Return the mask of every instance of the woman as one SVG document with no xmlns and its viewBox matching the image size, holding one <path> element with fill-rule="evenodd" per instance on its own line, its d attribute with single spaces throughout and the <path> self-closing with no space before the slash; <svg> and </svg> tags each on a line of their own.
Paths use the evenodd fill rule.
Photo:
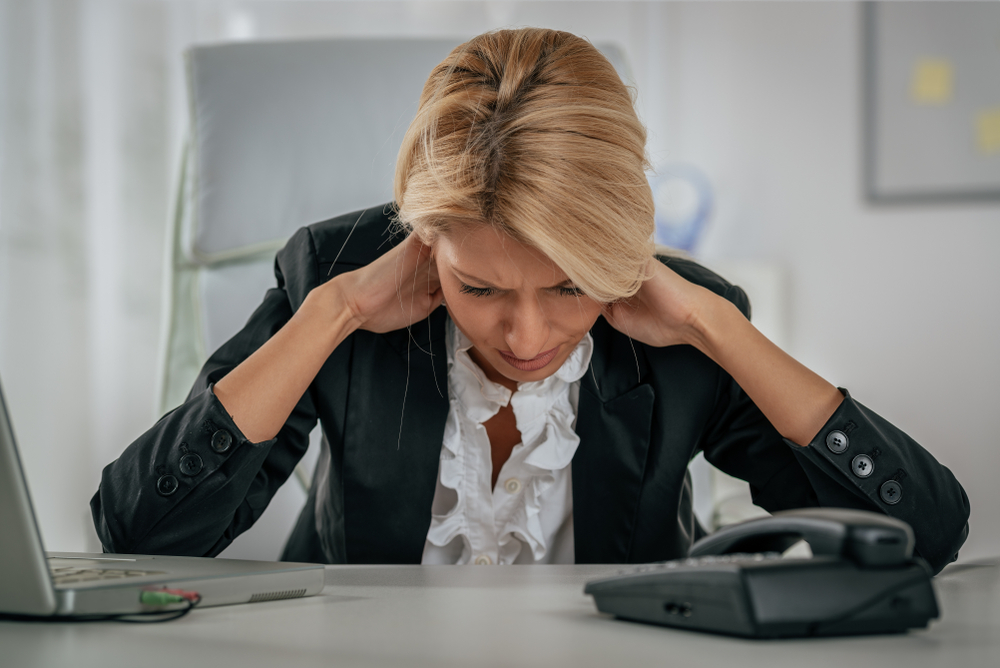
<svg viewBox="0 0 1000 668">
<path fill-rule="evenodd" d="M 487 33 L 457 48 L 431 74 L 397 161 L 394 209 L 379 207 L 302 228 L 276 257 L 277 283 L 244 328 L 208 360 L 186 402 L 157 423 L 107 468 L 91 506 L 102 543 L 110 551 L 215 555 L 257 519 L 302 455 L 317 418 L 323 427 L 324 447 L 310 496 L 284 552 L 285 559 L 328 562 L 499 563 L 641 562 L 681 557 L 701 531 L 692 513 L 687 464 L 700 449 L 718 468 L 749 481 L 756 503 L 769 510 L 822 505 L 869 509 L 899 517 L 914 526 L 918 551 L 937 571 L 954 558 L 967 533 L 968 500 L 952 473 L 899 430 L 782 352 L 750 326 L 745 293 L 691 261 L 653 256 L 653 205 L 645 174 L 645 136 L 629 94 L 610 64 L 586 40 L 555 31 L 527 29 Z"/>
</svg>

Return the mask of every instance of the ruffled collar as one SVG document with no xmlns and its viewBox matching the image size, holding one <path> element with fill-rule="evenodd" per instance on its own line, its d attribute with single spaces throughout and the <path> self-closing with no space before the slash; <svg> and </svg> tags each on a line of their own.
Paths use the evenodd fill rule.
<svg viewBox="0 0 1000 668">
<path fill-rule="evenodd" d="M 449 378 L 449 386 L 458 391 L 455 397 L 463 406 L 468 417 L 475 422 L 482 423 L 494 416 L 500 408 L 511 404 L 516 416 L 518 428 L 526 445 L 533 445 L 533 439 L 529 435 L 535 432 L 535 423 L 543 419 L 564 392 L 568 385 L 581 379 L 589 367 L 594 347 L 592 335 L 588 332 L 559 369 L 547 378 L 537 381 L 519 383 L 517 393 L 490 380 L 468 353 L 473 345 L 470 339 L 449 319 L 447 323 Z"/>
</svg>

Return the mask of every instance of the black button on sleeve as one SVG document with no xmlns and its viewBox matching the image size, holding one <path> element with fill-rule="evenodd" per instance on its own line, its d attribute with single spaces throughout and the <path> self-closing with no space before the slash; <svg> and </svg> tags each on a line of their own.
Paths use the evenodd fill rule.
<svg viewBox="0 0 1000 668">
<path fill-rule="evenodd" d="M 175 476 L 168 474 L 159 477 L 156 483 L 157 492 L 163 496 L 169 496 L 176 492 L 179 486 L 178 480 Z"/>
<path fill-rule="evenodd" d="M 232 436 L 226 429 L 219 429 L 212 435 L 211 446 L 217 453 L 225 453 L 230 449 L 232 442 Z"/>
<path fill-rule="evenodd" d="M 181 457 L 179 463 L 179 468 L 181 473 L 187 476 L 196 476 L 203 468 L 203 460 L 198 454 L 192 453 L 188 453 Z"/>
<path fill-rule="evenodd" d="M 860 478 L 868 478 L 874 471 L 874 462 L 868 455 L 860 454 L 855 457 L 852 461 L 852 470 L 855 475 Z"/>
<path fill-rule="evenodd" d="M 839 430 L 833 430 L 826 436 L 826 444 L 829 450 L 836 454 L 840 454 L 847 450 L 849 442 L 847 435 L 843 432 Z"/>
<path fill-rule="evenodd" d="M 895 505 L 901 500 L 902 492 L 902 487 L 899 482 L 893 480 L 889 480 L 881 485 L 879 493 L 882 501 L 889 505 Z"/>
</svg>

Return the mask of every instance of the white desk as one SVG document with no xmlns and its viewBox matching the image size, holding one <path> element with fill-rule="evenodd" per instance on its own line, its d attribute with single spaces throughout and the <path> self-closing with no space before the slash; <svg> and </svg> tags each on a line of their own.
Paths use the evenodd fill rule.
<svg viewBox="0 0 1000 668">
<path fill-rule="evenodd" d="M 328 567 L 325 595 L 312 598 L 197 610 L 179 621 L 149 625 L 111 623 L 55 624 L 0 622 L 0 665 L 5 668 L 138 666 L 151 668 L 193 665 L 277 668 L 308 666 L 576 666 L 768 667 L 787 666 L 802 668 L 887 666 L 973 668 L 1000 665 L 1000 561 L 951 566 L 934 581 L 943 615 L 926 629 L 905 635 L 808 640 L 750 641 L 623 622 L 599 614 L 581 588 L 587 580 L 616 573 L 618 566 L 406 567 Z"/>
</svg>

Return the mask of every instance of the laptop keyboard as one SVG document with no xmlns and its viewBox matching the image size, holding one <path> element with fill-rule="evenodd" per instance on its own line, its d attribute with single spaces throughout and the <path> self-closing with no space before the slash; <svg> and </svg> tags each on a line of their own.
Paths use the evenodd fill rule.
<svg viewBox="0 0 1000 668">
<path fill-rule="evenodd" d="M 59 585 L 74 583 L 97 581 L 117 580 L 126 578 L 166 574 L 162 571 L 129 570 L 115 569 L 101 569 L 70 567 L 50 567 L 53 583 Z"/>
</svg>

